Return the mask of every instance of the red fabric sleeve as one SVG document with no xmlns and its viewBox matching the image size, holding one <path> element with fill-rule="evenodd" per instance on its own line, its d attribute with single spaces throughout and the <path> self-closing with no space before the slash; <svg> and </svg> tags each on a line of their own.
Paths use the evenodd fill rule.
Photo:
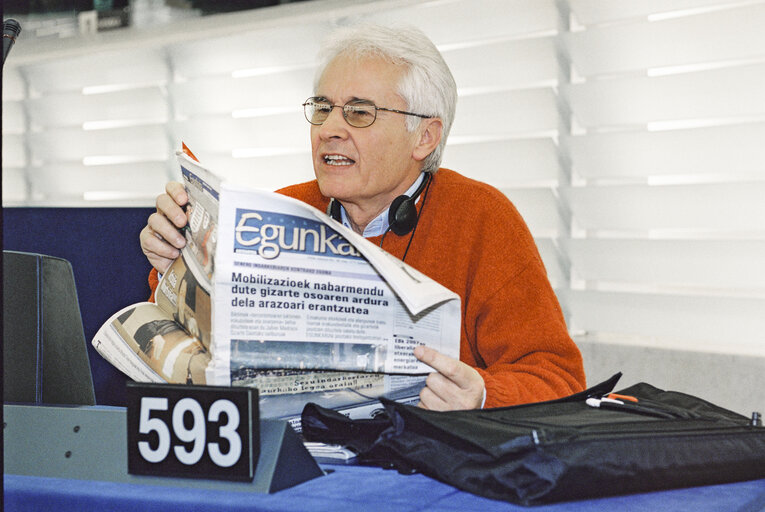
<svg viewBox="0 0 765 512">
<path fill-rule="evenodd" d="M 475 344 L 486 367 L 475 367 L 483 378 L 486 386 L 486 407 L 496 407 L 554 399 L 583 390 L 585 386 L 585 377 L 580 352 L 569 336 L 559 305 L 540 264 L 534 263 L 500 289 L 476 314 Z"/>
<path fill-rule="evenodd" d="M 148 301 L 155 302 L 155 292 L 158 285 L 159 278 L 157 269 L 152 268 L 150 273 L 148 276 L 148 282 L 150 287 L 151 293 Z"/>
</svg>

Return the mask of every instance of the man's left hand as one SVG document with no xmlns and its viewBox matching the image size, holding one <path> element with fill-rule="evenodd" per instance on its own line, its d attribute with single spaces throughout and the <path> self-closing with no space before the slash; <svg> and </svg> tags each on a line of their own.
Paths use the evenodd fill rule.
<svg viewBox="0 0 765 512">
<path fill-rule="evenodd" d="M 459 410 L 481 408 L 484 394 L 484 381 L 478 372 L 470 366 L 456 359 L 445 355 L 431 348 L 424 346 L 419 346 L 414 349 L 414 354 L 419 360 L 435 369 L 437 373 L 431 373 L 426 380 L 426 386 L 420 393 L 420 407 L 431 410 Z"/>
</svg>

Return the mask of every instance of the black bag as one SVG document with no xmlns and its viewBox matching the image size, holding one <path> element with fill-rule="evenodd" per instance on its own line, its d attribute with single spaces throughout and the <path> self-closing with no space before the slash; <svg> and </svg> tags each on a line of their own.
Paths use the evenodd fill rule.
<svg viewBox="0 0 765 512">
<path fill-rule="evenodd" d="M 417 471 L 466 491 L 489 498 L 527 505 L 765 478 L 765 429 L 757 419 L 751 419 L 687 394 L 660 390 L 648 384 L 640 383 L 617 392 L 620 397 L 610 393 L 621 374 L 617 374 L 607 381 L 585 391 L 559 400 L 494 409 L 444 412 L 434 412 L 382 399 L 388 417 L 367 420 L 351 420 L 334 411 L 308 403 L 302 415 L 303 436 L 308 440 L 347 445 L 357 450 L 363 463 L 394 467 L 402 471 Z"/>
</svg>

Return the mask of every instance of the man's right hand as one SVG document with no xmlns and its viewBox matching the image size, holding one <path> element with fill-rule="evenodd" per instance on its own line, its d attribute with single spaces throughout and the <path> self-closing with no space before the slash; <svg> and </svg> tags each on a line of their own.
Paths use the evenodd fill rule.
<svg viewBox="0 0 765 512">
<path fill-rule="evenodd" d="M 164 273 L 170 265 L 180 254 L 180 249 L 186 245 L 185 237 L 178 231 L 188 223 L 187 216 L 183 208 L 188 203 L 188 197 L 183 185 L 177 182 L 169 182 L 166 186 L 165 193 L 158 196 L 156 202 L 157 212 L 150 215 L 146 226 L 140 233 L 140 244 L 143 252 L 151 264 L 159 273 Z"/>
</svg>

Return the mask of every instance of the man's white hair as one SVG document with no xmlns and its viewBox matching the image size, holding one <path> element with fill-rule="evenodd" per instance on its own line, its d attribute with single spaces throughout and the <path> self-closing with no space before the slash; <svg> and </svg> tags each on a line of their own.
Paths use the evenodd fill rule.
<svg viewBox="0 0 765 512">
<path fill-rule="evenodd" d="M 438 146 L 423 162 L 422 171 L 434 172 L 439 168 L 447 138 L 455 115 L 457 96 L 456 84 L 451 73 L 441 54 L 429 38 L 420 30 L 413 27 L 387 27 L 378 25 L 364 24 L 339 29 L 334 32 L 323 42 L 319 55 L 320 64 L 315 78 L 314 87 L 315 92 L 326 67 L 338 56 L 351 56 L 356 58 L 379 57 L 389 60 L 395 64 L 404 66 L 406 70 L 398 86 L 398 93 L 406 102 L 408 111 L 432 117 L 439 117 L 443 124 L 442 138 Z M 422 119 L 415 116 L 407 116 L 406 125 L 408 131 L 414 131 Z"/>
</svg>

